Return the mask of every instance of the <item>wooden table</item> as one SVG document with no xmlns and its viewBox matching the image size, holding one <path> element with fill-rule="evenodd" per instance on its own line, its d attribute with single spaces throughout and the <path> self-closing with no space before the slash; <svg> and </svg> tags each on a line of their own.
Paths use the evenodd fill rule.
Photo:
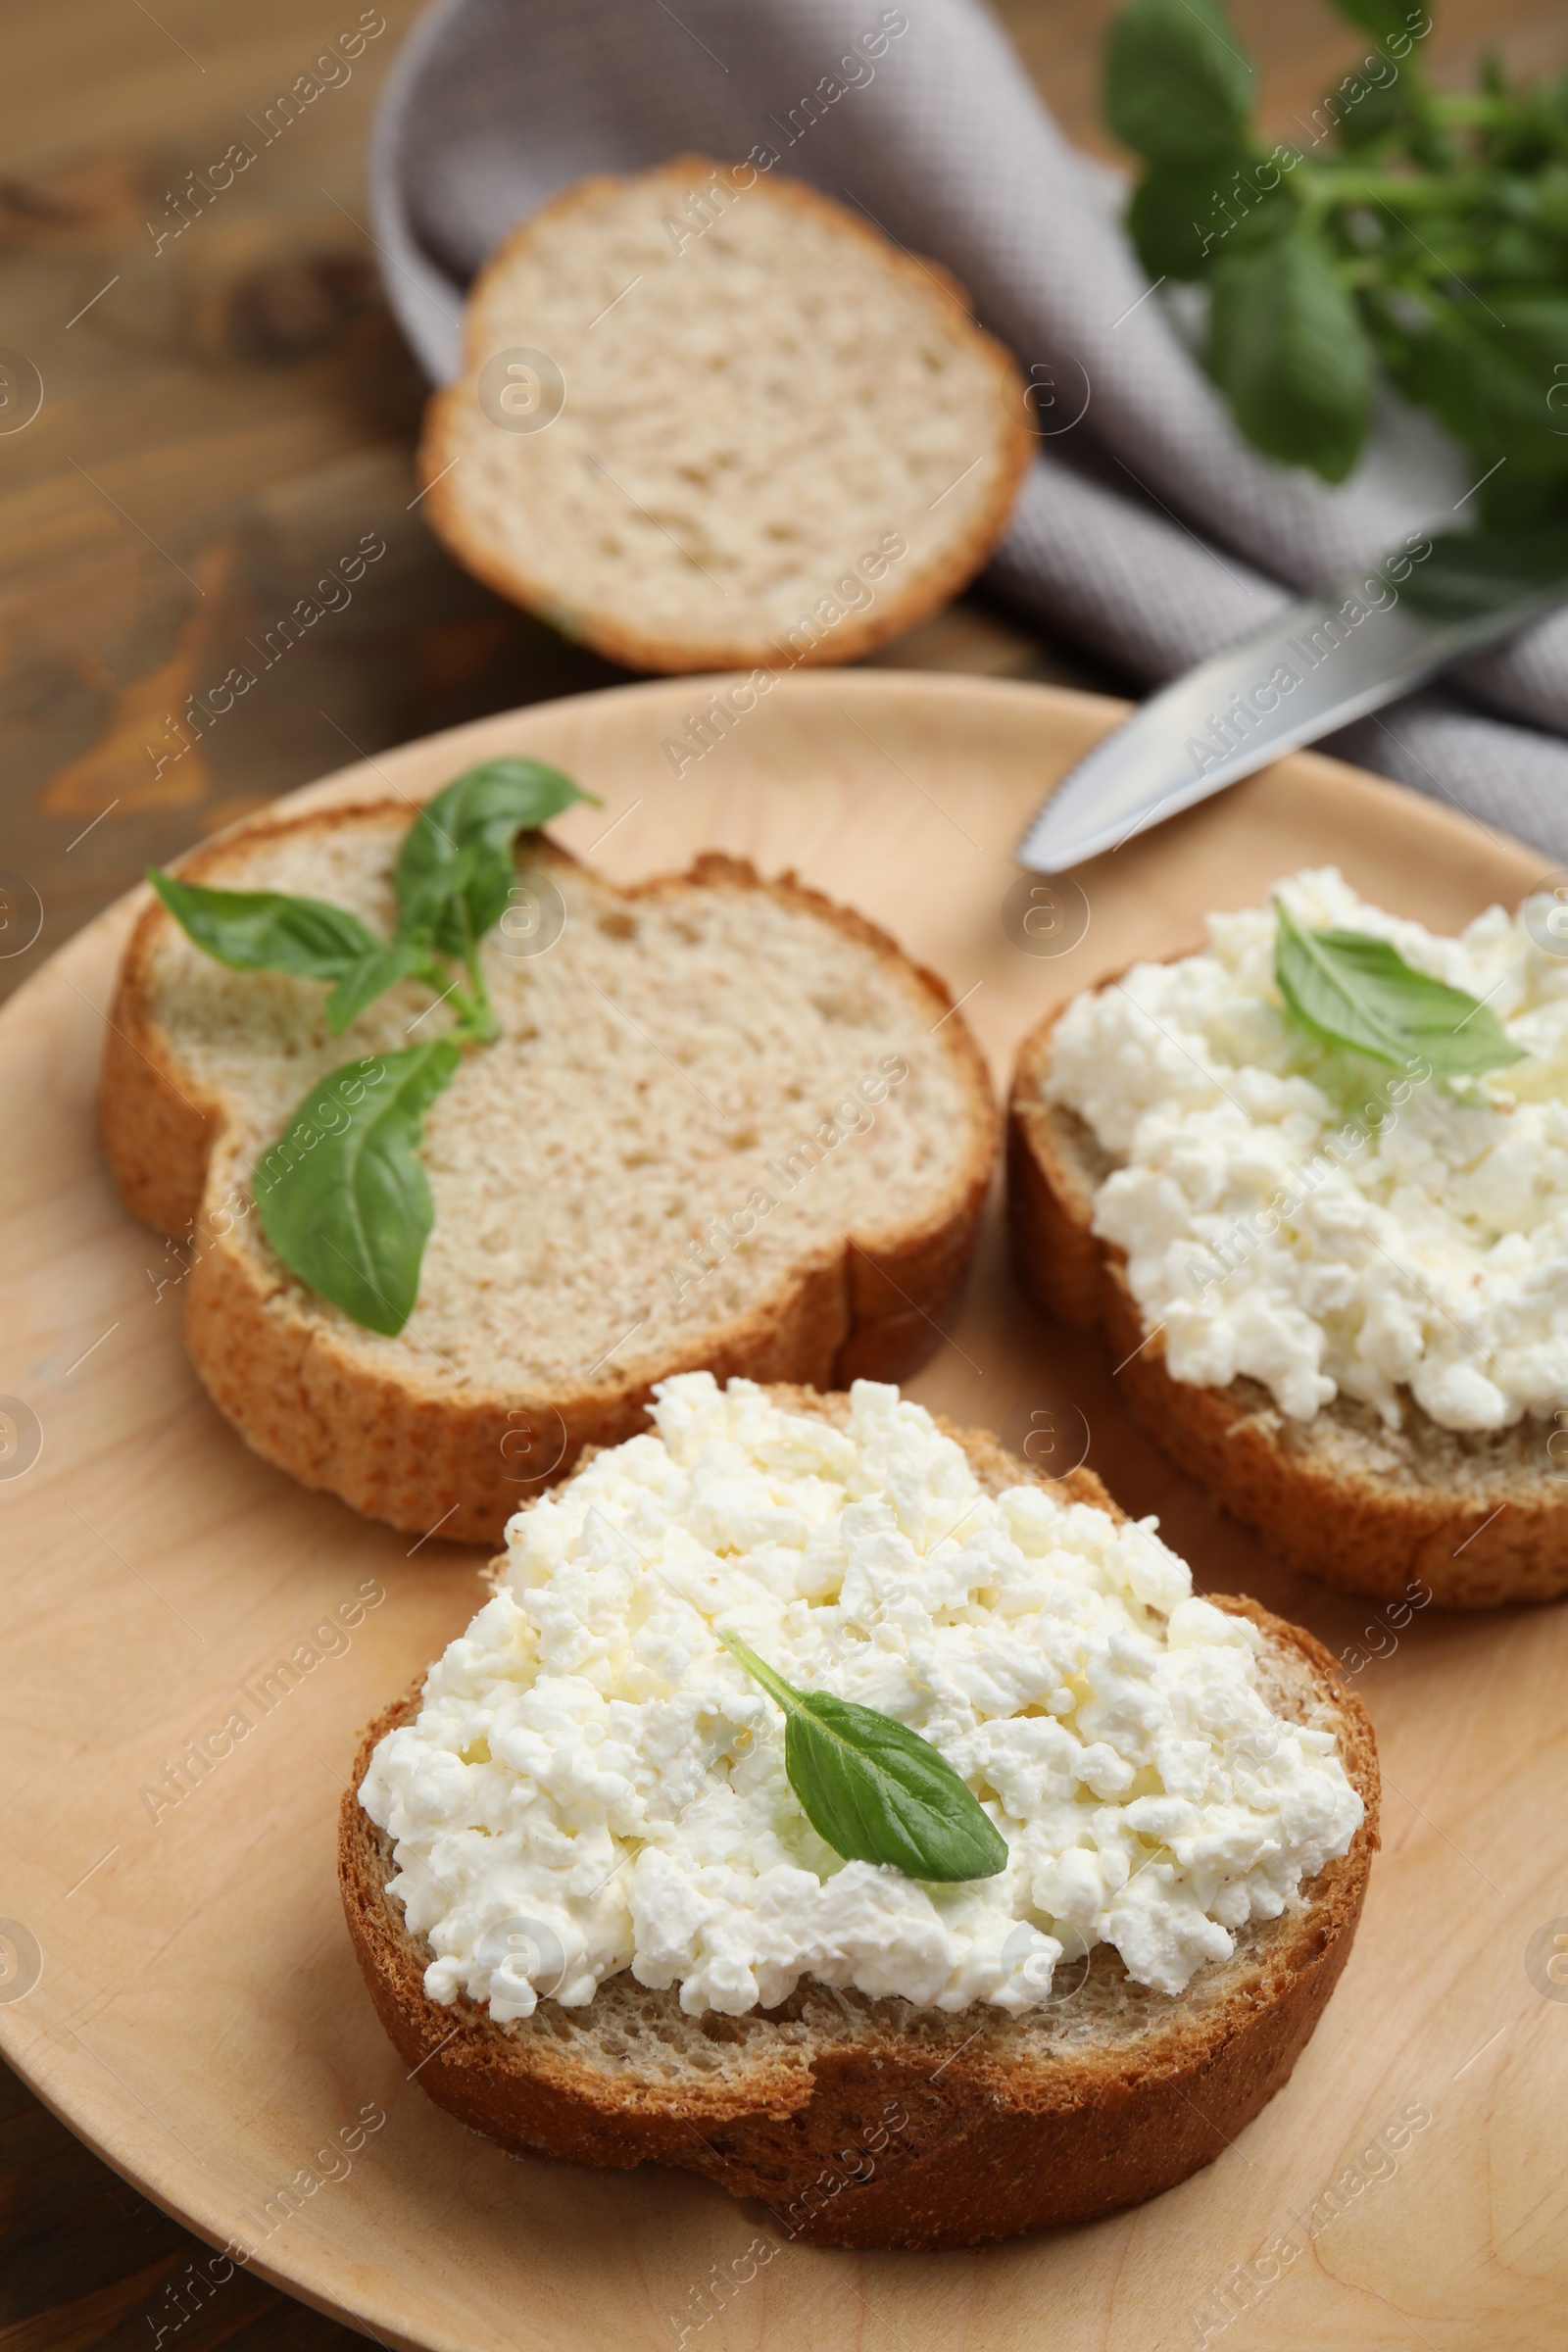
<svg viewBox="0 0 1568 2352">
<path fill-rule="evenodd" d="M 0 108 L 0 265 L 6 296 L 0 337 L 41 373 L 44 403 L 30 424 L 0 436 L 0 870 L 37 892 L 43 923 L 33 946 L 0 961 L 2 995 L 154 860 L 347 759 L 495 710 L 613 682 L 625 675 L 500 603 L 453 567 L 413 507 L 412 454 L 423 387 L 381 297 L 366 223 L 362 159 L 374 92 L 415 11 L 413 0 L 380 0 L 387 24 L 354 67 L 182 238 L 155 255 L 146 222 L 165 220 L 189 171 L 203 171 L 320 48 L 324 22 L 308 0 L 80 0 L 12 13 Z M 247 2277 L 207 2307 L 179 2295 L 198 2244 L 93 2157 L 0 2067 L 0 2352 L 175 2342 L 183 2352 L 250 2343 L 272 2352 L 364 2340 Z M 385 537 L 389 556 L 348 608 L 279 663 L 236 723 L 156 772 L 146 746 L 314 577 L 368 528 Z M 971 595 L 877 658 L 890 664 L 1119 686 L 1101 664 Z M 1265 122 L 1283 137 L 1364 43 L 1316 0 L 1238 0 L 1235 17 L 1264 72 Z M 1096 120 L 1099 52 L 1112 0 L 1000 0 L 1000 13 L 1068 133 L 1109 153 Z M 1518 70 L 1559 72 L 1568 60 L 1568 26 L 1559 0 L 1447 0 L 1427 51 L 1441 78 L 1466 78 L 1490 42 Z M 25 400 L 25 367 L 0 389 Z"/>
</svg>

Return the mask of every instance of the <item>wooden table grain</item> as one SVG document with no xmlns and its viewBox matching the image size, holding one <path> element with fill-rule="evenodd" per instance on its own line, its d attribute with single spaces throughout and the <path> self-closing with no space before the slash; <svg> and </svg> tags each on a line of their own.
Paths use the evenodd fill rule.
<svg viewBox="0 0 1568 2352">
<path fill-rule="evenodd" d="M 315 0 L 58 1 L 8 12 L 0 94 L 0 995 L 13 987 L 145 868 L 250 808 L 350 759 L 485 712 L 619 680 L 624 674 L 499 602 L 452 565 L 421 521 L 411 462 L 423 386 L 380 295 L 367 223 L 363 156 L 374 93 L 416 9 L 407 0 L 325 16 Z M 100 2163 L 0 2067 L 0 2352 L 134 2346 L 317 2348 L 364 2339 L 243 2275 L 207 2300 L 190 2283 L 203 2247 Z M 972 595 L 878 657 L 885 664 L 1117 686 L 1102 665 Z M 1236 0 L 1236 20 L 1262 68 L 1265 122 L 1285 137 L 1363 43 L 1319 0 Z M 1098 61 L 1112 0 L 999 0 L 1002 19 L 1069 135 L 1110 153 L 1097 120 Z M 368 534 L 386 547 L 344 606 L 265 669 L 242 710 L 172 758 L 178 717 L 330 565 Z M 1446 0 L 1428 49 L 1441 79 L 1466 78 L 1489 44 L 1520 70 L 1557 73 L 1568 60 L 1562 0 Z M 383 24 L 296 122 L 269 128 L 266 110 L 329 42 L 375 18 Z M 233 141 L 253 148 L 256 163 L 213 195 Z M 43 404 L 24 424 L 34 379 Z"/>
</svg>

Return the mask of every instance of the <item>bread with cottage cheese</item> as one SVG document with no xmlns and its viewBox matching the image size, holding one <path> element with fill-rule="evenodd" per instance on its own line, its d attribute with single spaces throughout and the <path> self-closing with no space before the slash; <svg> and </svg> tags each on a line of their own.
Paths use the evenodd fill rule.
<svg viewBox="0 0 1568 2352">
<path fill-rule="evenodd" d="M 1070 2000 L 1014 2017 L 984 2003 L 955 2014 L 804 1980 L 779 2007 L 737 2015 L 684 2013 L 677 1986 L 651 1990 L 626 1971 L 607 1978 L 584 2007 L 542 1998 L 531 2016 L 501 2025 L 466 1993 L 439 2004 L 423 1988 L 431 1952 L 389 1892 L 393 1847 L 357 1796 L 378 1742 L 419 1711 L 418 1686 L 367 1728 L 340 1814 L 339 1874 L 350 1935 L 375 2007 L 403 2060 L 435 2102 L 508 2149 L 620 2171 L 651 2162 L 700 2172 L 735 2196 L 762 2201 L 788 2238 L 860 2247 L 957 2247 L 1094 2218 L 1168 2188 L 1217 2158 L 1287 2081 L 1347 1961 L 1378 1838 L 1378 1774 L 1371 1725 L 1316 1640 L 1245 1599 L 1215 1602 L 1259 1630 L 1258 1688 L 1276 1716 L 1328 1729 L 1365 1811 L 1347 1852 L 1326 1864 L 1278 1918 L 1240 1929 L 1231 1958 L 1203 1966 L 1178 1996 L 1133 1982 L 1112 1945 L 1097 1945 Z M 1030 1483 L 1123 1518 L 1090 1471 L 1054 1483 L 1005 1453 L 991 1436 L 940 1422 L 989 1494 Z M 783 1387 L 770 1393 L 784 1407 L 845 1425 L 850 1398 Z"/>
<path fill-rule="evenodd" d="M 214 1402 L 266 1460 L 412 1535 L 492 1543 L 527 1495 L 568 1471 L 584 1444 L 614 1444 L 640 1428 L 653 1383 L 686 1367 L 768 1379 L 902 1378 L 932 1351 L 967 1267 L 1000 1138 L 985 1059 L 945 986 L 861 917 L 786 877 L 764 883 L 748 864 L 719 856 L 623 892 L 536 834 L 518 840 L 519 877 L 561 931 L 547 954 L 512 955 L 504 919 L 482 950 L 503 1037 L 470 1055 L 429 1114 L 423 1150 L 436 1210 L 413 1315 L 395 1339 L 366 1329 L 288 1274 L 252 1215 L 251 1170 L 312 1085 L 339 1066 L 439 1032 L 450 1016 L 418 982 L 394 987 L 337 1038 L 326 1031 L 321 983 L 224 967 L 198 951 L 151 894 L 125 951 L 106 1032 L 99 1122 L 109 1163 L 131 1211 L 184 1247 L 184 1339 Z M 220 887 L 303 892 L 349 906 L 383 936 L 391 931 L 391 871 L 412 812 L 403 801 L 248 823 L 180 861 L 181 876 Z"/>
<path fill-rule="evenodd" d="M 1046 1312 L 1080 1328 L 1101 1327 L 1128 1410 L 1174 1463 L 1288 1564 L 1337 1587 L 1378 1601 L 1407 1601 L 1423 1588 L 1440 1606 L 1464 1608 L 1553 1598 L 1568 1590 L 1568 1487 L 1531 1418 L 1494 1432 L 1460 1432 L 1442 1427 L 1406 1394 L 1401 1428 L 1390 1430 L 1373 1406 L 1342 1393 L 1307 1421 L 1284 1414 L 1260 1381 L 1241 1376 L 1222 1389 L 1175 1380 L 1166 1369 L 1161 1334 L 1151 1334 L 1126 1277 L 1124 1250 L 1094 1233 L 1095 1194 L 1116 1163 L 1081 1116 L 1044 1097 L 1054 1031 L 1065 1004 L 1032 1030 L 1018 1053 L 1008 1113 L 1007 1180 L 1012 1257 L 1018 1280 Z"/>
<path fill-rule="evenodd" d="M 428 517 L 455 557 L 496 591 L 622 663 L 658 671 L 744 670 L 855 661 L 935 612 L 975 575 L 1002 535 L 1034 446 L 1023 380 L 1009 353 L 975 325 L 947 272 L 898 250 L 866 219 L 781 172 L 688 155 L 630 177 L 592 176 L 554 198 L 501 243 L 466 299 L 463 373 L 430 400 L 418 456 Z"/>
</svg>

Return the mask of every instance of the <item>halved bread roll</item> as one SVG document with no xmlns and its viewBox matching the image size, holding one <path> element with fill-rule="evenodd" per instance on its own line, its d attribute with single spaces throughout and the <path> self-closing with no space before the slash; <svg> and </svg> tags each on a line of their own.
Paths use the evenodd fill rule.
<svg viewBox="0 0 1568 2352">
<path fill-rule="evenodd" d="M 1064 1005 L 1030 1033 L 1019 1050 L 1007 1122 L 1008 1209 L 1014 1266 L 1021 1284 L 1047 1312 L 1079 1327 L 1101 1326 L 1130 1413 L 1172 1460 L 1292 1566 L 1372 1600 L 1405 1602 L 1422 1591 L 1442 1607 L 1482 1607 L 1512 1600 L 1547 1600 L 1568 1590 L 1568 1490 L 1533 1419 L 1492 1432 L 1460 1432 L 1441 1426 L 1406 1395 L 1399 1429 L 1390 1429 L 1372 1406 L 1342 1393 L 1307 1421 L 1283 1413 L 1261 1382 L 1242 1376 L 1219 1388 L 1174 1379 L 1166 1368 L 1162 1334 L 1151 1331 L 1127 1281 L 1125 1251 L 1093 1232 L 1095 1193 L 1116 1164 L 1081 1116 L 1045 1097 L 1054 1031 Z"/>
<path fill-rule="evenodd" d="M 1365 1811 L 1347 1851 L 1327 1863 L 1278 1917 L 1240 1928 L 1231 1957 L 1204 1965 L 1175 1996 L 1135 1981 L 1109 1942 L 1079 1956 L 1056 2004 L 1013 2016 L 983 2001 L 955 2013 L 806 1980 L 778 2006 L 738 2015 L 687 2014 L 677 1985 L 651 1990 L 626 1971 L 607 1977 L 584 2006 L 542 1997 L 531 2015 L 503 2024 L 462 1990 L 449 2005 L 423 1989 L 432 1947 L 407 1928 L 401 1899 L 389 1893 L 394 1842 L 366 1813 L 358 1794 L 379 1741 L 419 1713 L 419 1689 L 395 1701 L 366 1731 L 340 1815 L 339 1871 L 350 1935 L 377 2012 L 403 2058 L 435 2102 L 507 2147 L 613 2170 L 654 2162 L 701 2172 L 736 2196 L 762 2200 L 791 2236 L 849 2246 L 953 2247 L 1090 2219 L 1167 2188 L 1216 2158 L 1287 2081 L 1346 1963 L 1378 1838 L 1378 1773 L 1370 1723 L 1318 1642 L 1246 1599 L 1213 1604 L 1258 1629 L 1257 1688 L 1277 1719 L 1326 1730 Z M 991 1496 L 1028 1484 L 1123 1519 L 1092 1472 L 1051 1483 L 982 1433 L 939 1423 Z M 770 1393 L 786 1409 L 847 1424 L 851 1398 L 785 1388 Z"/>
<path fill-rule="evenodd" d="M 795 179 L 687 154 L 639 175 L 588 178 L 554 199 L 502 242 L 466 301 L 464 372 L 430 401 L 418 457 L 427 515 L 456 558 L 495 590 L 618 662 L 659 671 L 770 668 L 857 660 L 938 610 L 979 570 L 1002 534 L 1034 445 L 1023 379 L 1009 354 L 975 325 L 948 273 L 896 248 L 866 220 Z"/>
<path fill-rule="evenodd" d="M 514 939 L 505 916 L 482 951 L 503 1036 L 466 1060 L 429 1114 L 422 1152 L 436 1209 L 413 1314 L 396 1338 L 369 1331 L 288 1274 L 251 1213 L 253 1169 L 304 1095 L 336 1066 L 440 1034 L 451 1014 L 416 981 L 394 986 L 336 1039 L 327 1030 L 319 982 L 221 966 L 194 947 L 159 903 L 149 905 L 127 946 L 107 1035 L 99 1115 L 109 1163 L 133 1213 L 193 1248 L 183 1329 L 194 1363 L 216 1403 L 266 1459 L 408 1533 L 492 1542 L 526 1495 L 567 1471 L 584 1444 L 613 1444 L 641 1427 L 652 1383 L 683 1368 L 817 1381 L 902 1377 L 929 1354 L 967 1267 L 1000 1130 L 986 1063 L 945 987 L 872 925 L 788 878 L 764 884 L 747 864 L 720 857 L 624 893 L 533 834 L 518 844 L 521 926 Z M 251 824 L 181 861 L 181 877 L 228 888 L 307 893 L 349 907 L 384 937 L 392 927 L 392 869 L 411 812 L 391 803 Z"/>
</svg>

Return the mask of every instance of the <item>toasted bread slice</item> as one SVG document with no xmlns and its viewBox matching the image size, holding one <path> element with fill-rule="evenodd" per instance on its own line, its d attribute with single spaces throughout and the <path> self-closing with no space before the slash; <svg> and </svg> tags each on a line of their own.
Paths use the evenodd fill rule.
<svg viewBox="0 0 1568 2352">
<path fill-rule="evenodd" d="M 457 559 L 494 589 L 623 663 L 659 671 L 773 668 L 856 660 L 937 611 L 976 573 L 1003 532 L 1033 446 L 1023 379 L 1004 348 L 976 327 L 947 274 L 898 250 L 861 217 L 784 175 L 684 156 L 633 177 L 590 177 L 557 197 L 505 239 L 476 281 L 466 303 L 465 371 L 430 401 L 418 459 L 431 522 Z"/>
<path fill-rule="evenodd" d="M 1166 1369 L 1161 1335 L 1150 1335 L 1125 1274 L 1125 1252 L 1093 1233 L 1094 1195 L 1115 1164 L 1080 1116 L 1044 1099 L 1053 1030 L 1063 1006 L 1032 1031 L 1019 1050 L 1008 1115 L 1008 1200 L 1014 1263 L 1020 1281 L 1046 1311 L 1080 1327 L 1102 1326 L 1129 1410 L 1173 1461 L 1293 1567 L 1375 1600 L 1407 1600 L 1423 1585 L 1440 1606 L 1472 1607 L 1551 1598 L 1568 1590 L 1568 1487 L 1545 1452 L 1539 1424 L 1529 1420 L 1494 1433 L 1458 1433 L 1440 1426 L 1405 1393 L 1402 1427 L 1391 1433 L 1371 1406 L 1341 1395 L 1307 1422 L 1286 1416 L 1261 1382 L 1242 1376 L 1221 1390 L 1174 1380 Z"/>
<path fill-rule="evenodd" d="M 149 904 L 127 946 L 108 1031 L 100 1108 L 105 1151 L 128 1207 L 193 1249 L 183 1328 L 191 1356 L 214 1400 L 263 1456 L 406 1532 L 492 1542 L 527 1495 L 569 1470 L 584 1443 L 614 1444 L 641 1427 L 651 1384 L 682 1368 L 767 1379 L 901 1378 L 930 1353 L 965 1271 L 998 1148 L 1000 1125 L 984 1059 L 945 988 L 867 922 L 788 878 L 770 883 L 722 856 L 624 893 L 533 835 L 518 843 L 529 906 L 549 916 L 514 943 L 526 951 L 560 927 L 546 954 L 512 954 L 505 917 L 482 951 L 503 1038 L 469 1054 L 429 1114 L 423 1151 L 436 1209 L 413 1316 L 395 1339 L 367 1330 L 288 1274 L 252 1215 L 252 1168 L 312 1086 L 336 1066 L 440 1033 L 449 1016 L 424 986 L 403 983 L 333 1039 L 318 982 L 226 969 L 196 950 L 158 903 Z M 304 892 L 350 906 L 382 935 L 392 929 L 391 872 L 411 812 L 390 803 L 255 823 L 185 859 L 182 875 L 221 887 Z"/>
<path fill-rule="evenodd" d="M 374 1745 L 419 1708 L 417 1686 L 366 1730 L 340 1814 L 339 1870 L 349 1931 L 376 2009 L 399 2051 L 436 2103 L 507 2147 L 614 2170 L 654 2162 L 701 2172 L 737 2196 L 762 2200 L 792 2237 L 852 2246 L 956 2247 L 1090 2219 L 1166 2189 L 1216 2158 L 1289 2079 L 1348 1956 L 1378 1838 L 1379 1780 L 1371 1724 L 1316 1640 L 1248 1600 L 1207 1597 L 1251 1621 L 1264 1635 L 1259 1683 L 1278 1715 L 1330 1728 L 1366 1814 L 1348 1852 L 1302 1887 L 1299 1905 L 1239 1932 L 1232 1959 L 1207 1965 L 1178 1997 L 1133 1983 L 1114 1948 L 1097 1946 L 1066 1998 L 1016 2019 L 984 2005 L 955 2015 L 807 1982 L 779 2008 L 737 2016 L 684 2014 L 677 1987 L 652 1991 L 626 1972 L 604 1983 L 586 2008 L 544 1999 L 529 2020 L 501 2026 L 464 1993 L 449 2008 L 429 1999 L 421 1983 L 431 1955 L 387 1891 L 392 1844 L 357 1801 Z M 1122 1516 L 1091 1471 L 1049 1482 L 981 1431 L 957 1431 L 941 1419 L 989 1494 L 1030 1482 Z M 784 1389 L 778 1401 L 843 1422 L 850 1399 Z"/>
</svg>

